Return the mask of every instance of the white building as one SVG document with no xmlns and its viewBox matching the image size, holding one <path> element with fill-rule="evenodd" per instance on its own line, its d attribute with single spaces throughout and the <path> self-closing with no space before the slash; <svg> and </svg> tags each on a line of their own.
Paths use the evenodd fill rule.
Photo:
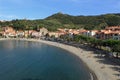
<svg viewBox="0 0 120 80">
<path fill-rule="evenodd" d="M 99 30 L 93 30 L 89 31 L 89 36 L 93 36 L 91 37 L 95 36 L 98 31 Z"/>
<path fill-rule="evenodd" d="M 113 39 L 116 40 L 120 40 L 120 32 L 118 33 L 114 33 L 113 35 Z"/>
</svg>

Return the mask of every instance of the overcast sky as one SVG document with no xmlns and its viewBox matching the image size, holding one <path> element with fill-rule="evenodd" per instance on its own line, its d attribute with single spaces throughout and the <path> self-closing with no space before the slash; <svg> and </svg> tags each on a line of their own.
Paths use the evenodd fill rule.
<svg viewBox="0 0 120 80">
<path fill-rule="evenodd" d="M 51 15 L 55 13 L 60 12 L 67 14 L 73 15 L 77 16 L 75 15 L 97 15 L 109 13 L 120 13 L 120 0 L 0 0 L 0 20 L 4 20 L 21 19 L 25 18 L 30 19 L 42 19 Z"/>
</svg>

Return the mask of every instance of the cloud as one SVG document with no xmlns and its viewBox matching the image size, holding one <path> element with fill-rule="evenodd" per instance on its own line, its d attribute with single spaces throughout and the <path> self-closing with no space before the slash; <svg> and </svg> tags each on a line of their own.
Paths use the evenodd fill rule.
<svg viewBox="0 0 120 80">
<path fill-rule="evenodd" d="M 19 17 L 15 15 L 7 15 L 3 14 L 5 15 L 1 14 L 0 15 L 0 19 L 4 19 L 9 20 L 14 19 L 18 19 Z"/>
</svg>

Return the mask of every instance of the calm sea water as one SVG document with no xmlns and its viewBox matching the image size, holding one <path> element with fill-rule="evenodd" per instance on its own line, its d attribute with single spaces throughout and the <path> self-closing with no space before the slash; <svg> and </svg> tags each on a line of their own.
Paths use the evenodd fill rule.
<svg viewBox="0 0 120 80">
<path fill-rule="evenodd" d="M 22 41 L 16 40 L 10 41 L 0 41 L 0 80 L 89 80 L 90 78 L 89 72 L 88 72 L 86 68 L 79 59 L 79 58 L 69 52 L 62 49 L 44 44 L 36 42 Z"/>
</svg>

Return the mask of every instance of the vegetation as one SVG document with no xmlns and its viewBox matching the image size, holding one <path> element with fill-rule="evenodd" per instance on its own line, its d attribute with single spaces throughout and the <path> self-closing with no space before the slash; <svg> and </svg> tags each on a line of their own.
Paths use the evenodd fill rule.
<svg viewBox="0 0 120 80">
<path fill-rule="evenodd" d="M 85 45 L 96 48 L 96 49 L 105 50 L 109 53 L 109 52 L 113 52 L 111 54 L 114 52 L 118 53 L 116 55 L 117 59 L 119 54 L 120 56 L 120 41 L 116 40 L 108 39 L 110 40 L 102 40 L 91 37 L 89 37 L 82 35 L 75 35 L 73 39 L 69 39 L 69 37 L 65 37 L 68 35 L 64 36 L 59 37 L 65 40 L 63 41 L 69 40 L 70 42 L 70 40 L 74 42 L 78 42 L 77 43 Z M 104 48 L 108 48 L 111 50 L 106 49 Z M 108 55 L 107 53 L 106 55 Z"/>
<path fill-rule="evenodd" d="M 21 29 L 23 30 L 32 29 L 36 30 L 41 27 L 45 27 L 50 31 L 56 31 L 58 27 L 59 28 L 73 28 L 75 29 L 82 28 L 90 30 L 95 29 L 103 29 L 107 26 L 115 26 L 120 25 L 120 14 L 110 14 L 95 16 L 73 16 L 65 14 L 60 13 L 56 13 L 58 14 L 55 14 L 44 19 L 34 20 L 25 20 L 27 19 L 19 20 L 18 19 L 14 20 L 5 22 L 0 22 L 0 27 L 7 26 L 11 26 L 15 28 L 16 29 Z"/>
</svg>

